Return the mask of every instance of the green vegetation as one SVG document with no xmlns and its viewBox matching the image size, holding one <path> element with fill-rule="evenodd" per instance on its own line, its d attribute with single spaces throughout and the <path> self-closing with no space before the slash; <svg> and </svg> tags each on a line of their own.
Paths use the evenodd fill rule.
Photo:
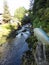
<svg viewBox="0 0 49 65">
<path fill-rule="evenodd" d="M 34 0 L 34 3 L 33 3 L 33 0 L 30 0 L 30 10 L 29 10 L 29 16 L 30 16 L 30 18 L 32 25 L 33 28 L 41 28 L 44 29 L 47 32 L 47 34 L 49 34 L 49 0 Z M 25 55 L 22 57 L 23 58 L 23 65 L 36 65 L 36 62 L 35 61 L 33 61 L 33 59 L 36 60 L 34 59 L 34 52 L 37 45 L 37 39 L 34 37 L 34 34 L 31 35 L 31 36 L 27 39 L 28 45 L 30 49 L 30 51 L 27 51 L 28 53 L 26 54 L 26 52 L 25 52 Z M 46 57 L 47 57 L 47 61 L 49 61 L 49 45 L 46 45 Z M 29 58 L 28 58 L 28 55 L 29 55 Z M 29 52 L 31 52 L 29 53 Z M 31 54 L 33 54 L 31 55 Z M 33 55 L 33 57 L 32 56 Z M 31 59 L 32 59 L 32 60 Z M 30 60 L 31 60 L 31 61 Z M 29 64 L 30 63 L 30 64 Z"/>
<path fill-rule="evenodd" d="M 30 17 L 25 15 L 23 19 L 22 20 L 22 25 L 24 25 L 28 23 L 30 23 Z"/>
<path fill-rule="evenodd" d="M 10 11 L 9 13 L 7 2 L 5 0 L 4 2 L 4 8 L 3 15 L 2 13 L 3 19 L 1 20 L 0 29 L 0 45 L 5 43 L 9 41 L 11 39 L 16 36 L 16 31 L 18 28 L 18 22 L 17 24 L 14 20 L 14 23 L 12 19 L 11 19 Z M 12 23 L 11 21 L 12 20 Z"/>
<path fill-rule="evenodd" d="M 8 6 L 6 1 L 4 1 L 4 7 L 3 18 L 3 22 L 5 23 L 9 23 L 7 22 L 11 20 L 11 16 L 9 10 L 8 11 Z"/>
<path fill-rule="evenodd" d="M 36 65 L 36 64 L 35 60 L 34 55 L 36 49 L 37 43 L 37 41 L 36 36 L 35 38 L 33 34 L 26 40 L 28 44 L 28 46 L 30 50 L 26 51 L 22 57 L 22 65 Z"/>
<path fill-rule="evenodd" d="M 0 45 L 7 42 L 11 39 L 14 38 L 16 36 L 16 31 L 19 28 L 20 29 L 22 21 L 24 21 L 25 24 L 25 21 L 27 21 L 28 20 L 28 17 L 27 17 L 27 20 L 26 20 L 26 17 L 24 17 L 27 11 L 24 7 L 20 7 L 20 8 L 16 9 L 16 11 L 14 12 L 14 16 L 11 16 L 6 0 L 4 1 L 4 8 L 3 7 L 2 20 L 1 20 L 1 24 L 0 24 Z M 24 18 L 25 18 L 25 19 Z M 25 20 L 25 21 L 24 21 Z"/>
<path fill-rule="evenodd" d="M 17 9 L 16 10 L 14 14 L 14 17 L 18 19 L 20 22 L 22 20 L 26 12 L 26 9 L 23 7 L 21 7 Z"/>
<path fill-rule="evenodd" d="M 25 52 L 22 58 L 22 64 L 20 65 L 36 65 L 34 57 L 32 53 L 33 52 L 29 50 Z"/>
<path fill-rule="evenodd" d="M 32 2 L 33 0 L 31 0 L 31 4 L 30 6 L 32 6 L 30 12 L 30 16 L 33 26 L 33 28 L 37 27 L 41 27 L 47 32 L 49 32 L 49 2 L 48 4 L 49 1 L 47 0 L 41 0 L 37 1 L 39 0 L 34 0 L 34 5 Z M 33 13 L 32 14 L 32 12 L 33 12 Z"/>
<path fill-rule="evenodd" d="M 11 24 L 8 23 L 0 25 L 0 45 L 4 43 L 8 42 L 8 40 L 12 37 L 13 37 L 13 35 L 16 35 L 14 34 L 16 33 L 12 34 L 12 36 L 10 36 L 7 40 L 7 38 L 9 35 L 9 33 L 10 35 L 12 31 L 13 33 L 13 30 L 17 29 L 17 25 L 15 24 Z"/>
<path fill-rule="evenodd" d="M 7 42 L 11 39 L 15 37 L 16 35 L 16 31 L 19 27 L 20 29 L 22 19 L 24 18 L 26 11 L 27 10 L 23 7 L 21 7 L 17 9 L 16 10 L 13 17 L 11 15 L 6 1 L 4 1 L 4 10 L 2 16 L 3 19 L 1 20 L 0 29 L 0 45 Z"/>
</svg>

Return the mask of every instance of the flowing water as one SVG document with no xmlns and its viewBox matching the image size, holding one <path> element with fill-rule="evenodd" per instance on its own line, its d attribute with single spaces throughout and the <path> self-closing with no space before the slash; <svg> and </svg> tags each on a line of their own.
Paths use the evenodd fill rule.
<svg viewBox="0 0 49 65">
<path fill-rule="evenodd" d="M 27 35 L 28 30 L 26 33 L 21 33 L 17 35 L 15 39 L 11 40 L 11 42 L 4 44 L 1 46 L 0 47 L 0 65 L 20 65 L 21 63 L 21 58 L 23 54 L 23 52 L 28 50 L 29 49 L 27 44 L 25 40 L 27 39 L 30 34 Z"/>
<path fill-rule="evenodd" d="M 1 46 L 0 47 L 0 65 L 20 65 L 21 64 L 21 60 L 23 53 L 29 49 L 28 46 L 27 42 L 25 40 L 30 36 L 30 32 L 28 30 L 24 32 L 22 32 L 23 30 L 23 29 L 19 31 L 17 36 L 15 37 L 17 38 L 15 38 L 9 42 L 4 44 Z M 38 65 L 49 65 L 47 64 L 46 64 L 46 60 L 45 47 L 41 42 L 38 42 L 38 44 L 36 48 L 35 56 L 35 60 L 37 64 Z"/>
<path fill-rule="evenodd" d="M 45 49 L 45 45 L 44 45 L 40 42 L 38 42 L 38 44 L 36 48 L 35 56 L 35 60 L 37 64 L 38 65 L 49 65 L 46 60 L 46 56 Z"/>
<path fill-rule="evenodd" d="M 32 31 L 34 31 L 34 35 L 35 35 L 38 41 L 37 43 L 35 55 L 34 54 L 37 65 L 49 65 L 47 61 L 46 62 L 46 58 L 45 45 L 48 44 L 49 44 L 49 38 L 45 32 L 44 33 L 43 29 L 39 28 L 36 28 Z"/>
</svg>

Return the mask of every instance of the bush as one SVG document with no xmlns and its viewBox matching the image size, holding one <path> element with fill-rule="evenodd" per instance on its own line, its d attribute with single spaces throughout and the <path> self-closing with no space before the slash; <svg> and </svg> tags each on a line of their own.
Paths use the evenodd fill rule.
<svg viewBox="0 0 49 65">
<path fill-rule="evenodd" d="M 14 24 L 5 23 L 7 24 L 4 24 L 0 25 L 0 44 L 6 43 L 7 42 L 9 38 L 7 39 L 8 36 L 10 35 L 11 35 L 12 32 L 16 29 L 17 31 L 17 25 L 13 23 Z M 16 34 L 14 33 L 13 32 L 12 36 L 10 36 L 10 38 L 14 35 Z"/>
<path fill-rule="evenodd" d="M 26 40 L 28 43 L 29 48 L 31 48 L 35 49 L 37 44 L 37 40 L 35 36 L 34 38 L 34 35 L 32 35 Z"/>
<path fill-rule="evenodd" d="M 38 28 L 41 26 L 41 21 L 40 23 L 39 17 L 36 17 L 33 21 L 33 28 L 39 27 Z"/>
</svg>

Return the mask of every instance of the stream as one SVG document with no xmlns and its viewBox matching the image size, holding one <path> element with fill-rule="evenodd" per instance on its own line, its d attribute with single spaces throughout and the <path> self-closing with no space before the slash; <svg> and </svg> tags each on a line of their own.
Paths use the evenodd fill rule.
<svg viewBox="0 0 49 65">
<path fill-rule="evenodd" d="M 18 35 L 17 34 L 15 38 L 8 43 L 6 43 L 1 46 L 0 47 L 0 65 L 20 65 L 21 64 L 21 60 L 23 53 L 29 49 L 28 46 L 27 42 L 25 40 L 29 37 L 30 33 L 29 31 L 24 31 L 26 32 L 20 32 Z"/>
</svg>

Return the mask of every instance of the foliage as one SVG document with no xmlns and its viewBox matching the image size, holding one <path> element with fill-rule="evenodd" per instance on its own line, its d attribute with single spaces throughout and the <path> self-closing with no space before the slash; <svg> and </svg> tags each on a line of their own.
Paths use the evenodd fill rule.
<svg viewBox="0 0 49 65">
<path fill-rule="evenodd" d="M 44 12 L 44 16 L 42 18 L 44 21 L 49 22 L 49 8 L 46 8 Z"/>
<path fill-rule="evenodd" d="M 26 40 L 28 43 L 29 48 L 34 48 L 34 50 L 36 46 L 33 44 L 36 44 L 37 40 L 34 36 L 35 35 L 32 35 Z"/>
<path fill-rule="evenodd" d="M 37 1 L 39 0 L 34 0 L 34 1 L 34 4 L 30 4 L 30 6 L 33 6 L 29 12 L 31 13 L 29 14 L 32 22 L 33 28 L 36 27 L 41 27 L 47 32 L 49 32 L 48 29 L 49 31 L 49 25 L 48 27 L 49 21 L 49 2 L 48 4 L 49 1 L 47 0 L 41 0 Z M 30 0 L 32 1 L 33 1 L 33 0 Z M 31 1 L 31 3 L 32 3 L 32 2 Z M 33 13 L 32 14 L 32 12 L 33 12 Z"/>
<path fill-rule="evenodd" d="M 33 52 L 29 50 L 25 52 L 22 58 L 22 62 L 23 61 L 21 65 L 36 65 L 34 57 L 32 53 Z"/>
<path fill-rule="evenodd" d="M 40 18 L 36 17 L 33 23 L 33 28 L 40 27 L 41 24 L 39 19 Z M 35 25 L 35 23 L 36 23 L 36 24 Z"/>
<path fill-rule="evenodd" d="M 32 23 L 33 28 L 39 28 L 39 27 L 42 27 L 42 29 L 44 29 L 46 32 L 49 33 L 49 0 L 34 0 L 34 4 L 33 4 L 33 0 L 30 0 L 31 3 L 30 3 L 30 6 L 31 7 L 29 11 L 29 15 Z M 37 44 L 36 44 L 37 42 L 36 38 L 34 38 L 33 34 L 29 39 L 27 39 L 27 41 L 29 46 L 29 48 L 32 48 L 32 53 L 34 48 L 35 49 Z M 47 56 L 47 59 L 49 61 L 49 45 L 46 45 L 46 56 Z M 27 59 L 24 56 L 25 60 Z M 26 61 L 28 64 L 29 62 Z M 30 61 L 32 63 L 31 61 Z M 35 40 L 34 40 L 35 39 Z M 29 53 L 28 53 L 29 54 Z M 27 56 L 26 57 L 27 57 Z M 25 65 L 25 64 L 24 64 Z M 33 64 L 32 65 L 33 65 Z M 36 65 L 36 64 L 35 64 Z"/>
<path fill-rule="evenodd" d="M 13 30 L 17 29 L 17 25 L 15 24 L 11 24 L 8 23 L 0 25 L 0 45 L 4 43 L 8 42 L 9 37 L 8 39 L 7 38 L 11 33 L 12 31 L 13 33 Z M 10 36 L 10 38 L 14 35 L 16 35 L 14 34 L 16 33 L 12 34 L 12 36 Z"/>
<path fill-rule="evenodd" d="M 7 42 L 12 38 L 16 36 L 16 31 L 18 27 L 18 24 L 17 23 L 12 21 L 11 18 L 10 12 L 9 12 L 7 3 L 8 2 L 4 1 L 4 8 L 3 17 L 3 21 L 1 22 L 3 22 L 0 26 L 0 45 Z"/>
<path fill-rule="evenodd" d="M 20 22 L 23 18 L 26 12 L 26 9 L 23 7 L 21 7 L 17 9 L 16 10 L 14 14 L 14 16 L 16 19 L 17 17 Z"/>
<path fill-rule="evenodd" d="M 30 17 L 25 15 L 23 19 L 22 18 L 22 23 L 23 25 L 29 23 L 30 23 Z"/>
<path fill-rule="evenodd" d="M 32 35 L 26 40 L 28 44 L 29 50 L 25 52 L 22 58 L 22 65 L 36 65 L 36 63 L 34 57 L 34 52 L 36 48 L 37 44 L 37 39 L 33 36 L 35 35 Z"/>
<path fill-rule="evenodd" d="M 9 10 L 8 11 L 8 6 L 6 1 L 4 1 L 4 7 L 3 18 L 4 23 L 6 23 L 11 20 L 11 16 Z"/>
</svg>

